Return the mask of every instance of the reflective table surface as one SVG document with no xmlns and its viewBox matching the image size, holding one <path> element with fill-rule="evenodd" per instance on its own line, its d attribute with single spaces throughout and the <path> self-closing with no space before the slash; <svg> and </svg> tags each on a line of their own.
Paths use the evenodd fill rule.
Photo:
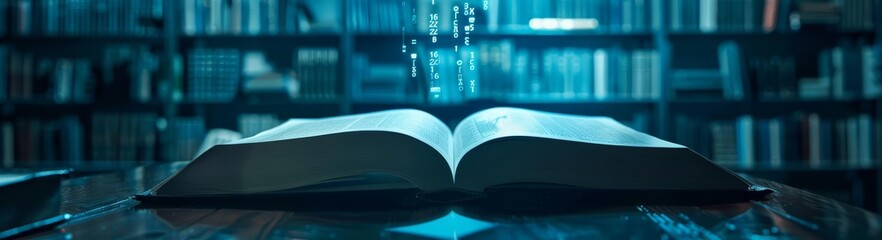
<svg viewBox="0 0 882 240">
<path fill-rule="evenodd" d="M 217 239 L 240 238 L 248 239 L 333 238 L 343 239 L 406 238 L 428 239 L 441 238 L 502 238 L 506 239 L 533 238 L 623 239 L 627 238 L 682 239 L 701 238 L 706 239 L 757 238 L 840 239 L 882 239 L 882 217 L 868 211 L 778 183 L 745 176 L 753 183 L 776 190 L 768 200 L 708 206 L 664 206 L 642 205 L 607 207 L 554 214 L 484 214 L 455 207 L 440 207 L 400 210 L 333 211 L 274 210 L 201 208 L 166 208 L 146 207 L 131 199 L 132 195 L 145 191 L 182 167 L 185 163 L 169 163 L 137 168 L 129 171 L 82 177 L 66 180 L 62 185 L 61 213 L 73 214 L 71 220 L 49 230 L 26 236 L 30 238 L 45 239 L 73 238 L 78 239 L 130 239 L 137 238 L 180 239 Z"/>
</svg>

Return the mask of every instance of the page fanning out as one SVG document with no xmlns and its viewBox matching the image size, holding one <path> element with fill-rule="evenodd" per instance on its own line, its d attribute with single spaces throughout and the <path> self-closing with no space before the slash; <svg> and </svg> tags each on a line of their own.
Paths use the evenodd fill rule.
<svg viewBox="0 0 882 240">
<path fill-rule="evenodd" d="M 473 148 L 485 142 L 499 138 L 513 136 L 538 137 L 610 145 L 649 147 L 682 148 L 682 146 L 659 139 L 632 129 L 608 117 L 592 117 L 550 113 L 514 108 L 501 107 L 484 110 L 471 115 L 463 120 L 454 131 L 454 171 L 463 155 Z"/>
<path fill-rule="evenodd" d="M 462 120 L 456 127 L 453 135 L 454 147 L 454 173 L 459 161 L 465 153 L 484 142 L 497 138 L 508 136 L 526 136 L 547 135 L 546 131 L 527 110 L 511 108 L 493 108 L 480 111 L 469 116 Z"/>
<path fill-rule="evenodd" d="M 439 152 L 448 161 L 448 165 L 452 166 L 450 146 L 451 138 L 450 131 L 445 124 L 430 114 L 417 110 L 406 109 L 402 110 L 391 110 L 364 114 L 318 119 L 292 119 L 276 127 L 260 133 L 254 136 L 231 142 L 226 144 L 239 144 L 265 142 L 292 139 L 347 132 L 364 131 L 389 131 L 408 135 L 428 144 Z"/>
</svg>

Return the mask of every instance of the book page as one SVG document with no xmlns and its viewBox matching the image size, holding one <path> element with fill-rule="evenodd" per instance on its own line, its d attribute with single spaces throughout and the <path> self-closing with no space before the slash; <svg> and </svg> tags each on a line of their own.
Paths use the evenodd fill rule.
<svg viewBox="0 0 882 240">
<path fill-rule="evenodd" d="M 448 161 L 448 165 L 452 166 L 450 146 L 451 138 L 451 133 L 445 124 L 430 114 L 417 110 L 406 109 L 402 110 L 393 110 L 362 114 L 318 119 L 291 119 L 280 125 L 251 137 L 231 142 L 226 144 L 239 144 L 263 142 L 302 138 L 346 132 L 365 131 L 386 131 L 404 134 L 415 138 L 429 145 L 438 151 Z"/>
<path fill-rule="evenodd" d="M 683 148 L 683 146 L 668 142 L 634 130 L 608 117 L 594 117 L 549 113 L 522 109 L 501 107 L 489 109 L 476 113 L 464 119 L 456 128 L 454 132 L 454 170 L 465 153 L 484 142 L 504 137 L 517 136 L 547 138 L 571 141 L 610 145 L 648 147 Z"/>
</svg>

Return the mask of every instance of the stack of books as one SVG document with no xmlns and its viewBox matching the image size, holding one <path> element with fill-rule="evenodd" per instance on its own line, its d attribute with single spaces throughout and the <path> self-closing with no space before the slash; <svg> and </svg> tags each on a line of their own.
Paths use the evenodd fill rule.
<svg viewBox="0 0 882 240">
<path fill-rule="evenodd" d="M 877 60 L 873 55 L 873 46 L 860 44 L 855 44 L 846 42 L 838 46 L 822 52 L 819 57 L 819 65 L 818 69 L 822 85 L 830 86 L 829 91 L 830 96 L 836 99 L 844 99 L 873 98 L 879 96 L 882 91 L 882 85 L 877 67 Z"/>
</svg>

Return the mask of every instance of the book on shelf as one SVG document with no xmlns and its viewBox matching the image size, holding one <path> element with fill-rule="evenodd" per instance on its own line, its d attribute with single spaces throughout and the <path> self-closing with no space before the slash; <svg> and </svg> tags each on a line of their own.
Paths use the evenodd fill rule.
<svg viewBox="0 0 882 240">
<path fill-rule="evenodd" d="M 9 10 L 10 6 L 7 2 L 4 2 L 0 3 L 0 37 L 6 37 L 8 33 L 7 27 L 8 29 L 9 15 Z"/>
<path fill-rule="evenodd" d="M 418 110 L 391 110 L 364 114 L 317 119 L 292 119 L 274 128 L 251 137 L 215 146 L 197 157 L 185 167 L 149 191 L 138 196 L 139 201 L 152 201 L 192 199 L 221 199 L 227 197 L 282 196 L 348 192 L 363 192 L 405 190 L 421 199 L 440 201 L 432 198 L 448 192 L 446 202 L 479 198 L 509 193 L 529 194 L 536 190 L 547 190 L 551 192 L 571 191 L 589 195 L 591 190 L 636 193 L 630 196 L 673 196 L 712 199 L 725 195 L 724 201 L 735 201 L 765 195 L 767 191 L 754 188 L 745 180 L 683 146 L 668 142 L 629 128 L 610 118 L 568 115 L 513 108 L 492 108 L 471 114 L 452 130 L 434 116 Z M 589 197 L 601 199 L 612 195 L 597 194 Z M 404 199 L 414 199 L 412 194 Z"/>
<path fill-rule="evenodd" d="M 719 68 L 682 68 L 672 69 L 671 92 L 675 98 L 682 99 L 690 98 L 739 100 L 748 99 L 872 99 L 882 95 L 882 84 L 873 47 L 860 41 L 843 41 L 835 47 L 818 52 L 817 63 L 818 75 L 814 76 L 797 75 L 797 60 L 794 56 L 780 55 L 765 55 L 746 57 L 738 43 L 731 41 L 725 41 L 718 46 L 718 56 Z"/>
<path fill-rule="evenodd" d="M 8 87 L 10 83 L 9 78 L 10 80 L 9 71 L 10 66 L 9 61 L 9 48 L 5 45 L 0 45 L 0 101 L 5 101 L 9 98 Z"/>
<path fill-rule="evenodd" d="M 335 100 L 341 90 L 338 86 L 339 77 L 339 51 L 335 48 L 311 47 L 306 47 L 293 50 L 291 67 L 274 69 L 265 62 L 257 74 L 252 71 L 256 66 L 255 57 L 263 54 L 252 52 L 246 52 L 244 62 L 238 49 L 194 49 L 189 52 L 187 62 L 187 99 L 196 102 L 229 102 L 235 100 L 240 91 L 240 78 L 245 77 L 241 84 L 246 98 L 259 101 L 276 96 L 286 99 Z"/>
<path fill-rule="evenodd" d="M 717 49 L 718 57 L 718 68 L 681 68 L 672 70 L 672 78 L 671 91 L 675 97 L 682 99 L 691 98 L 712 98 L 732 100 L 740 100 L 753 97 L 751 91 L 753 87 L 748 69 L 745 63 L 745 59 L 738 43 L 733 41 L 727 41 L 720 43 Z"/>
<path fill-rule="evenodd" d="M 830 0 L 808 1 L 781 0 L 672 0 L 670 8 L 670 29 L 674 32 L 700 32 L 704 33 L 725 32 L 756 32 L 760 29 L 764 32 L 812 31 L 816 30 L 829 31 L 871 31 L 873 27 L 873 9 L 877 3 L 873 0 Z"/>
<path fill-rule="evenodd" d="M 226 1 L 218 0 L 185 0 L 180 3 L 182 13 L 181 28 L 184 34 L 191 36 L 208 35 L 278 35 L 314 32 L 335 32 L 340 29 L 341 21 L 341 1 L 313 0 L 265 0 L 259 1 L 237 0 Z"/>
<path fill-rule="evenodd" d="M 539 49 L 516 48 L 513 39 L 494 41 L 483 41 L 475 46 L 474 50 L 478 56 L 474 70 L 467 64 L 472 60 L 468 54 L 470 50 L 464 47 L 457 52 L 452 49 L 442 48 L 431 52 L 438 55 L 439 66 L 429 66 L 430 62 L 418 61 L 422 71 L 417 73 L 418 78 L 435 85 L 425 86 L 429 103 L 438 104 L 450 104 L 476 99 L 489 99 L 503 101 L 526 102 L 567 102 L 618 99 L 649 100 L 657 99 L 661 94 L 660 67 L 660 59 L 657 51 L 650 49 L 626 49 L 621 47 L 601 48 L 588 48 L 574 47 Z M 461 67 L 453 64 L 459 61 L 464 62 Z M 419 55 L 431 53 L 420 50 Z M 437 74 L 437 79 L 430 78 Z"/>
<path fill-rule="evenodd" d="M 118 0 L 10 0 L 9 3 L 12 10 L 11 27 L 11 32 L 18 36 L 92 36 L 96 35 L 107 36 L 155 36 L 159 34 L 159 30 L 154 23 L 159 22 L 163 19 L 163 0 L 130 0 L 126 1 Z"/>
<path fill-rule="evenodd" d="M 790 56 L 776 56 L 769 57 L 757 57 L 750 60 L 750 69 L 753 79 L 752 83 L 755 87 L 757 97 L 761 99 L 790 99 L 813 94 L 811 89 L 803 89 L 799 87 L 796 78 L 796 70 L 795 59 Z M 826 86 L 828 90 L 830 86 Z"/>
<path fill-rule="evenodd" d="M 750 97 L 750 85 L 746 86 L 745 73 L 744 58 L 742 57 L 742 53 L 738 44 L 733 41 L 727 41 L 720 44 L 718 48 L 718 53 L 720 70 L 722 77 L 723 91 L 723 95 L 725 99 L 741 100 Z"/>
<path fill-rule="evenodd" d="M 152 52 L 148 45 L 138 44 L 120 44 L 118 45 L 109 45 L 104 50 L 101 64 L 101 72 L 103 81 L 98 82 L 98 95 L 104 99 L 117 100 L 128 100 L 134 102 L 149 102 L 161 98 L 159 66 L 160 66 L 160 58 L 157 53 Z M 128 89 L 128 91 L 120 91 L 120 89 Z"/>
<path fill-rule="evenodd" d="M 882 79 L 880 81 L 872 46 L 846 42 L 834 48 L 822 50 L 818 55 L 817 67 L 819 75 L 815 76 L 796 78 L 796 63 L 794 58 L 790 56 L 773 56 L 769 58 L 763 58 L 759 57 L 752 59 L 751 63 L 757 89 L 761 98 L 772 98 L 833 99 L 871 99 L 882 95 Z"/>
<path fill-rule="evenodd" d="M 878 64 L 873 52 L 874 47 L 860 43 L 844 42 L 833 48 L 823 50 L 818 56 L 818 79 L 800 79 L 800 88 L 806 88 L 812 91 L 805 97 L 816 98 L 825 97 L 839 99 L 870 99 L 878 97 L 882 92 L 882 79 L 880 79 Z"/>
</svg>

